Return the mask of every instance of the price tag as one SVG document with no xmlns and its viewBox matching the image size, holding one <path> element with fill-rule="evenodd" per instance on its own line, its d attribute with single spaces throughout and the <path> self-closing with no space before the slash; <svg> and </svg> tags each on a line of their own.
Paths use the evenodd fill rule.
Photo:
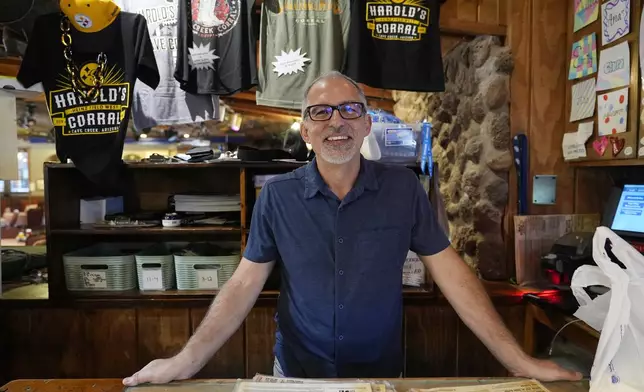
<svg viewBox="0 0 644 392">
<path fill-rule="evenodd" d="M 218 273 L 218 269 L 200 269 L 196 270 L 197 274 L 198 284 L 199 289 L 219 289 Z"/>
<path fill-rule="evenodd" d="M 85 288 L 92 288 L 107 289 L 107 280 L 106 271 L 96 270 L 87 270 L 83 269 L 82 272 L 83 284 Z"/>
<path fill-rule="evenodd" d="M 163 283 L 162 268 L 142 268 L 142 290 L 163 290 Z"/>
<path fill-rule="evenodd" d="M 415 253 L 409 250 L 407 257 L 403 267 L 403 284 L 405 285 L 418 287 L 425 283 L 425 269 L 423 263 Z"/>
</svg>

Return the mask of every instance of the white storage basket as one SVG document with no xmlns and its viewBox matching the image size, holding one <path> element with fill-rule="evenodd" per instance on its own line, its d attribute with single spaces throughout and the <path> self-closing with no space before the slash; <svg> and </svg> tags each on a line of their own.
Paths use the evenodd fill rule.
<svg viewBox="0 0 644 392">
<path fill-rule="evenodd" d="M 229 255 L 209 256 L 183 255 L 179 253 L 174 255 L 175 266 L 177 281 L 177 288 L 180 290 L 219 290 L 232 276 L 239 264 L 241 257 L 238 249 L 230 251 Z"/>
<path fill-rule="evenodd" d="M 168 290 L 174 288 L 176 280 L 175 278 L 174 259 L 171 248 L 166 244 L 156 244 L 144 249 L 135 255 L 137 276 L 139 289 L 143 291 L 154 290 Z"/>
<path fill-rule="evenodd" d="M 62 255 L 67 289 L 71 291 L 124 291 L 136 289 L 137 285 L 134 253 L 139 249 L 135 248 L 128 248 L 118 244 L 111 244 L 102 243 Z"/>
</svg>

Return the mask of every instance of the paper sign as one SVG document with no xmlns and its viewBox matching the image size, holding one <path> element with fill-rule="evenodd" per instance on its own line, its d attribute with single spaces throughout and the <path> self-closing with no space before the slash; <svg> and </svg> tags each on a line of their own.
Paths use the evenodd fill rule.
<svg viewBox="0 0 644 392">
<path fill-rule="evenodd" d="M 196 269 L 197 274 L 198 284 L 198 288 L 203 289 L 219 289 L 218 270 L 216 269 Z"/>
<path fill-rule="evenodd" d="M 142 283 L 143 287 L 140 288 L 143 290 L 163 290 L 163 283 L 162 268 L 142 268 Z"/>
<path fill-rule="evenodd" d="M 630 11 L 631 5 L 630 0 L 610 0 L 602 4 L 602 44 L 606 45 L 626 35 L 630 32 Z"/>
<path fill-rule="evenodd" d="M 586 26 L 591 23 L 597 20 L 598 16 L 599 4 L 599 0 L 575 0 L 574 32 L 575 32 Z"/>
<path fill-rule="evenodd" d="M 630 51 L 629 42 L 626 41 L 610 48 L 600 51 L 600 59 L 598 71 L 597 91 L 599 91 L 621 87 L 629 85 L 630 81 Z"/>
<path fill-rule="evenodd" d="M 307 53 L 301 53 L 301 47 L 296 50 L 290 50 L 286 52 L 282 50 L 280 55 L 275 56 L 276 61 L 272 62 L 274 67 L 273 71 L 277 73 L 278 76 L 295 74 L 299 72 L 303 73 L 307 62 L 311 62 L 311 59 L 305 57 Z"/>
<path fill-rule="evenodd" d="M 578 125 L 577 136 L 577 140 L 579 143 L 583 143 L 585 144 L 588 139 L 593 135 L 593 131 L 594 121 L 590 121 L 590 122 L 579 123 Z"/>
<path fill-rule="evenodd" d="M 571 160 L 579 158 L 586 157 L 586 151 L 585 144 L 578 141 L 578 133 L 576 132 L 564 133 L 562 145 L 562 149 L 563 155 L 565 160 Z"/>
<path fill-rule="evenodd" d="M 102 270 L 87 270 L 83 269 L 82 272 L 83 284 L 85 288 L 94 288 L 107 289 L 107 280 L 106 271 Z"/>
<path fill-rule="evenodd" d="M 597 71 L 597 61 L 596 38 L 596 34 L 592 33 L 584 37 L 580 41 L 573 42 L 572 46 L 569 73 L 569 80 L 573 80 L 579 78 L 590 75 Z"/>
<path fill-rule="evenodd" d="M 570 117 L 570 122 L 572 122 L 593 116 L 595 112 L 596 101 L 595 82 L 594 76 L 593 78 L 580 82 L 572 86 L 572 97 Z"/>
<path fill-rule="evenodd" d="M 599 94 L 597 98 L 598 112 L 598 136 L 609 135 L 626 132 L 628 108 L 628 93 L 629 87 L 612 92 Z"/>
</svg>

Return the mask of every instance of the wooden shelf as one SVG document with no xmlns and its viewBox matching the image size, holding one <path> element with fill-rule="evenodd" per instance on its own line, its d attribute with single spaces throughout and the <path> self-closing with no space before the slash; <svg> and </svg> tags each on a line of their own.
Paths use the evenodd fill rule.
<svg viewBox="0 0 644 392">
<path fill-rule="evenodd" d="M 570 166 L 577 167 L 614 167 L 637 166 L 644 166 L 644 158 L 639 159 L 618 159 L 612 160 L 590 161 L 573 161 L 567 162 Z"/>
<path fill-rule="evenodd" d="M 237 226 L 207 226 L 185 227 L 163 227 L 159 226 L 155 227 L 137 228 L 116 227 L 112 228 L 95 228 L 90 225 L 78 228 L 58 229 L 51 229 L 51 234 L 56 235 L 129 235 L 137 236 L 152 235 L 179 235 L 202 234 L 211 234 L 222 233 L 237 234 L 241 233 L 241 227 Z"/>
<path fill-rule="evenodd" d="M 139 162 L 124 162 L 128 169 L 184 169 L 207 168 L 233 168 L 237 169 L 242 168 L 293 169 L 304 165 L 309 162 L 289 161 L 275 161 L 257 162 L 233 160 L 224 160 L 210 163 L 185 163 L 181 162 L 175 163 L 161 163 Z M 45 165 L 47 168 L 58 169 L 72 169 L 76 167 L 73 163 L 60 163 L 46 162 Z"/>
</svg>

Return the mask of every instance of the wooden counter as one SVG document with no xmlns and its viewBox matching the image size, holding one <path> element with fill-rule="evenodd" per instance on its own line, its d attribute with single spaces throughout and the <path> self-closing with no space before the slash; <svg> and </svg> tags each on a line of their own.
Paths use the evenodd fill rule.
<svg viewBox="0 0 644 392">
<path fill-rule="evenodd" d="M 17 380 L 0 387 L 0 392 L 121 392 L 168 392 L 171 388 L 173 392 L 229 392 L 233 391 L 235 380 L 199 380 L 179 382 L 163 385 L 148 385 L 124 389 L 120 379 L 55 379 L 53 380 Z M 412 388 L 428 388 L 496 383 L 513 380 L 505 378 L 433 378 L 431 379 L 403 379 L 389 380 L 396 388 L 397 392 L 404 392 Z M 565 382 L 543 383 L 552 392 L 585 392 L 589 390 L 587 381 L 579 382 Z"/>
<path fill-rule="evenodd" d="M 137 298 L 89 298 L 66 300 L 49 299 L 17 300 L 0 300 L 0 384 L 17 379 L 126 377 L 154 359 L 174 355 L 183 347 L 203 318 L 213 297 L 212 293 L 207 296 L 165 298 L 141 296 Z M 462 322 L 452 307 L 441 294 L 409 289 L 404 293 L 403 335 L 400 339 L 404 354 L 403 373 L 404 377 L 505 377 L 509 374 L 473 333 Z M 272 372 L 277 292 L 264 292 L 242 325 L 196 377 L 204 379 L 250 378 L 256 373 Z M 487 290 L 499 313 L 519 341 L 523 341 L 525 310 L 520 291 L 508 284 L 485 283 Z"/>
</svg>

